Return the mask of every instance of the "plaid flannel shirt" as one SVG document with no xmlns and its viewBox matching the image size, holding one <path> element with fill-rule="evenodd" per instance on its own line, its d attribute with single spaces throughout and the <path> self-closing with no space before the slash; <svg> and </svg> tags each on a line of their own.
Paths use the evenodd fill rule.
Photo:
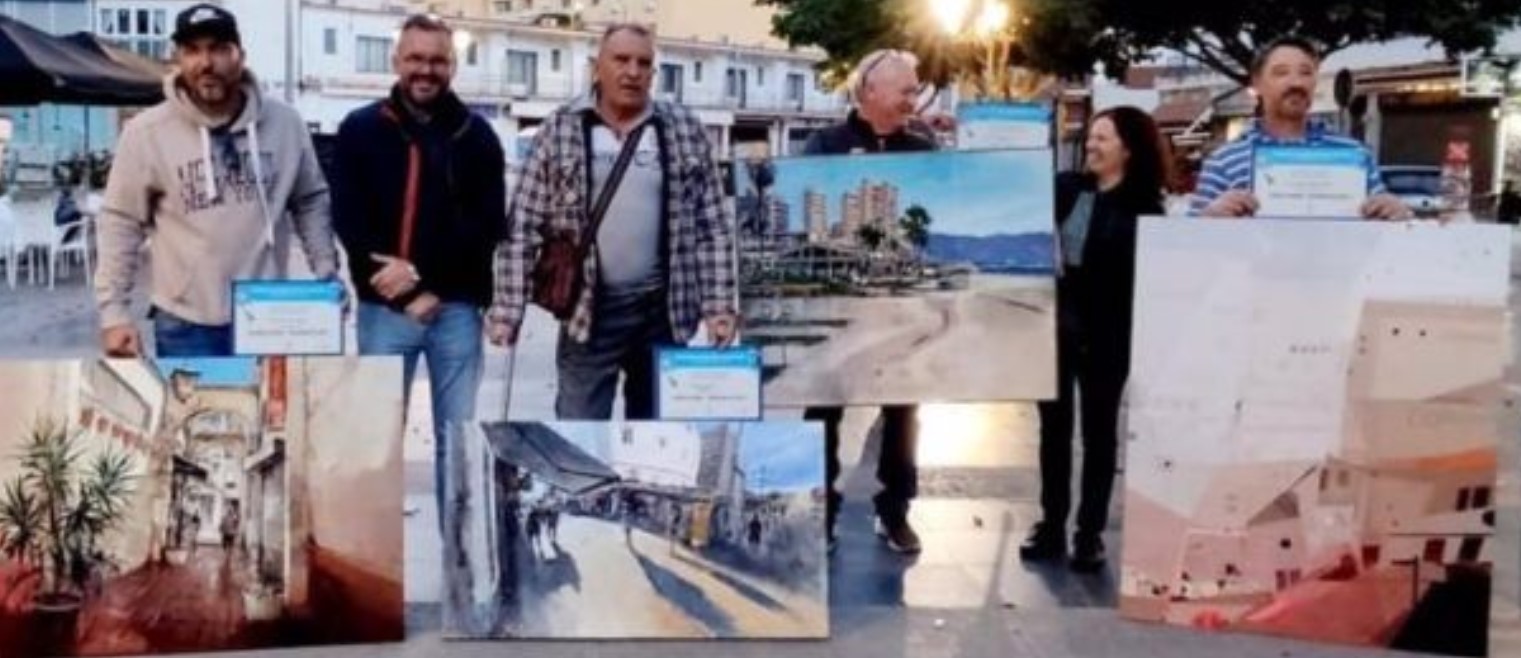
<svg viewBox="0 0 1521 658">
<path fill-rule="evenodd" d="M 733 224 L 724 204 L 722 182 L 704 128 L 690 111 L 672 104 L 655 102 L 651 119 L 660 138 L 665 182 L 668 311 L 675 338 L 683 344 L 692 338 L 704 316 L 737 313 L 738 308 Z M 590 104 L 584 99 L 560 108 L 540 126 L 513 197 L 505 240 L 498 248 L 495 263 L 495 295 L 488 319 L 517 329 L 521 326 L 531 291 L 531 272 L 545 234 L 569 230 L 583 235 L 588 229 L 589 184 L 584 123 Z M 600 277 L 596 249 L 591 249 L 583 265 L 584 285 L 574 313 L 565 326 L 572 340 L 583 343 L 589 339 L 594 321 L 594 297 Z"/>
</svg>

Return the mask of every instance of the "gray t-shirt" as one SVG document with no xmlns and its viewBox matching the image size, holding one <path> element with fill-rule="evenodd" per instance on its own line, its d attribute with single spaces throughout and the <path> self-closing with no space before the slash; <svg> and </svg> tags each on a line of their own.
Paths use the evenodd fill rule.
<svg viewBox="0 0 1521 658">
<path fill-rule="evenodd" d="M 646 125 L 638 146 L 598 232 L 597 243 L 602 283 L 613 288 L 635 287 L 658 280 L 663 269 L 660 261 L 662 229 L 663 184 L 657 132 L 652 125 Z M 592 201 L 597 198 L 610 174 L 623 147 L 623 141 L 603 124 L 592 128 Z"/>
</svg>

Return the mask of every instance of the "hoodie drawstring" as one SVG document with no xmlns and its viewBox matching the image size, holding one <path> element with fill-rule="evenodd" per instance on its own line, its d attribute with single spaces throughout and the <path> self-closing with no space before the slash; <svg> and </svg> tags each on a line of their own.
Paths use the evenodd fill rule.
<svg viewBox="0 0 1521 658">
<path fill-rule="evenodd" d="M 266 246 L 274 246 L 274 219 L 266 196 L 258 136 L 257 119 L 249 123 L 247 131 L 251 165 L 253 170 L 255 190 L 264 220 L 264 239 Z M 204 125 L 199 130 L 201 139 L 202 157 L 204 162 L 203 177 L 210 199 L 217 199 L 221 195 L 216 182 L 215 161 L 212 156 L 210 131 Z"/>
<path fill-rule="evenodd" d="M 201 139 L 202 157 L 205 164 L 203 168 L 203 176 L 208 194 L 208 199 L 214 200 L 219 197 L 219 191 L 217 187 L 215 173 L 215 161 L 212 156 L 210 131 L 204 126 L 200 126 L 199 131 Z"/>
<path fill-rule="evenodd" d="M 274 220 L 266 195 L 262 165 L 261 151 L 259 146 L 258 129 L 258 121 L 256 119 L 249 124 L 248 131 L 250 150 L 250 158 L 254 176 L 255 189 L 265 221 L 265 244 L 272 247 L 274 242 Z"/>
</svg>

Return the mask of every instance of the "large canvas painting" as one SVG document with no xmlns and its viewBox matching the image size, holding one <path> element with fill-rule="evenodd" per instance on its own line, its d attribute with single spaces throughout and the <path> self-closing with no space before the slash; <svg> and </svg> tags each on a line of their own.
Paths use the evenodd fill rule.
<svg viewBox="0 0 1521 658">
<path fill-rule="evenodd" d="M 1052 397 L 1055 387 L 1053 192 L 1053 159 L 1046 150 L 833 156 L 744 161 L 734 166 L 745 338 L 764 349 L 768 406 L 1033 400 Z"/>
<path fill-rule="evenodd" d="M 1130 383 L 1121 611 L 1130 618 L 1201 628 L 1265 633 L 1320 641 L 1457 655 L 1483 655 L 1487 639 L 1496 507 L 1497 452 L 1504 396 L 1502 374 L 1510 357 L 1506 313 L 1510 250 L 1509 227 L 1282 221 L 1218 222 L 1150 219 L 1140 229 L 1133 370 Z"/>
<path fill-rule="evenodd" d="M 13 361 L 0 367 L 0 505 L 0 655 L 15 657 L 64 655 L 101 656 L 402 640 L 404 628 L 402 598 L 401 364 L 398 358 Z"/>
<path fill-rule="evenodd" d="M 451 429 L 449 472 L 453 490 L 445 505 L 445 635 L 458 638 L 618 639 L 622 638 L 822 638 L 828 635 L 823 444 L 822 427 L 810 423 L 518 422 L 459 425 Z"/>
</svg>

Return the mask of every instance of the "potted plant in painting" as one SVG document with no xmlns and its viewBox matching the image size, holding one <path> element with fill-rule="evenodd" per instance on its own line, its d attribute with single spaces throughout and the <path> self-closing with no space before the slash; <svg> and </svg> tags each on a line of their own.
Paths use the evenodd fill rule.
<svg viewBox="0 0 1521 658">
<path fill-rule="evenodd" d="M 267 574 L 261 574 L 255 568 L 250 581 L 243 591 L 245 617 L 247 621 L 253 622 L 278 620 L 282 614 L 283 604 L 283 585 L 280 579 Z"/>
<path fill-rule="evenodd" d="M 0 522 L 5 524 L 8 548 L 20 555 L 30 555 L 41 572 L 41 585 L 33 599 L 31 630 L 39 652 L 58 653 L 72 645 L 78 613 L 89 583 L 104 557 L 98 550 L 99 539 L 121 521 L 132 487 L 132 461 L 129 455 L 107 451 L 86 462 L 76 438 L 69 435 L 64 425 L 44 418 L 35 423 L 19 456 L 21 474 L 6 486 L 0 500 Z"/>
</svg>

